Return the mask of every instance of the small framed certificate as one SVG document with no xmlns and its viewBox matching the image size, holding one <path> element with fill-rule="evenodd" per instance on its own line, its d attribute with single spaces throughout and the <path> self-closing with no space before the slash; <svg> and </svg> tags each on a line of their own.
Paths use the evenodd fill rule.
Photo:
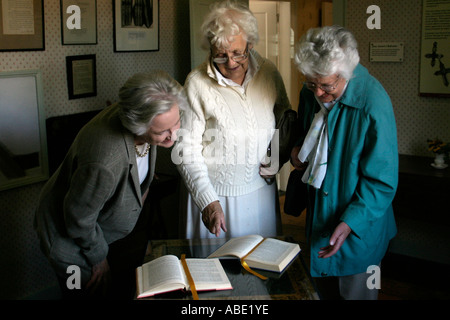
<svg viewBox="0 0 450 320">
<path fill-rule="evenodd" d="M 67 79 L 68 85 L 69 100 L 88 97 L 92 97 L 97 95 L 96 74 L 96 55 L 83 55 L 79 56 L 66 56 Z"/>
</svg>

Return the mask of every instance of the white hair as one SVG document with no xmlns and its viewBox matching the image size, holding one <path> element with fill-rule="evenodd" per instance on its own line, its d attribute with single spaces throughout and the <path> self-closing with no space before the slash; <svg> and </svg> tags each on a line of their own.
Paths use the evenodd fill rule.
<svg viewBox="0 0 450 320">
<path fill-rule="evenodd" d="M 152 120 L 158 115 L 168 112 L 176 104 L 181 112 L 187 109 L 188 104 L 184 88 L 165 71 L 154 71 L 150 73 L 139 73 L 129 78 L 119 92 L 119 115 L 123 126 L 136 135 L 141 135 L 145 133 L 151 125 Z"/>
<path fill-rule="evenodd" d="M 297 46 L 295 57 L 295 62 L 298 68 L 305 76 L 314 77 L 324 77 L 337 74 L 348 80 L 353 76 L 353 72 L 360 60 L 358 50 L 357 41 L 351 32 L 344 28 L 339 26 L 327 26 L 322 28 L 315 28 L 311 29 L 302 37 Z"/>
<path fill-rule="evenodd" d="M 257 44 L 259 37 L 257 21 L 252 12 L 244 5 L 236 1 L 225 0 L 225 1 L 216 3 L 212 5 L 211 10 L 205 19 L 201 28 L 203 39 L 202 47 L 208 50 L 213 44 L 218 48 L 229 48 L 231 42 L 235 41 L 233 36 L 242 35 L 247 42 L 251 45 Z"/>
</svg>

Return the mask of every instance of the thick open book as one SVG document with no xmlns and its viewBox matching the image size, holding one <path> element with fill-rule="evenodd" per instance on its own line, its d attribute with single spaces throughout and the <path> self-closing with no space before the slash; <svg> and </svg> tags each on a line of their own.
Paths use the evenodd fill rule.
<svg viewBox="0 0 450 320">
<path fill-rule="evenodd" d="M 190 285 L 181 262 L 175 255 L 166 255 L 146 263 L 136 269 L 137 293 L 137 298 L 141 298 L 151 296 L 162 293 L 178 290 L 190 291 Z M 233 288 L 219 260 L 217 259 L 192 259 L 185 260 L 196 289 L 196 291 L 221 290 L 228 290 Z"/>
<path fill-rule="evenodd" d="M 231 239 L 210 255 L 208 258 L 216 258 L 230 256 L 235 256 L 245 261 L 250 268 L 262 269 L 277 272 L 282 272 L 297 255 L 300 251 L 299 245 L 297 244 L 271 238 L 264 238 L 258 235 L 250 235 Z"/>
</svg>

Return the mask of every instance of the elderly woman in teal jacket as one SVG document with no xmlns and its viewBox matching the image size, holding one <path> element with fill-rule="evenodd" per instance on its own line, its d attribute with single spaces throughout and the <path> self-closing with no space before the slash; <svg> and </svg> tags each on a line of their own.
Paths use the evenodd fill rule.
<svg viewBox="0 0 450 320">
<path fill-rule="evenodd" d="M 360 64 L 356 40 L 350 32 L 340 26 L 309 30 L 301 40 L 296 50 L 296 64 L 307 79 L 300 95 L 299 118 L 302 135 L 298 146 L 292 150 L 291 161 L 295 168 L 304 172 L 302 179 L 307 185 L 308 195 L 307 236 L 311 244 L 311 273 L 321 285 L 326 277 L 329 286 L 332 282 L 340 292 L 340 299 L 377 299 L 377 290 L 366 282 L 371 275 L 369 267 L 379 265 L 387 250 L 389 242 L 395 235 L 397 231 L 391 204 L 396 191 L 398 179 L 398 159 L 396 125 L 390 98 L 380 83 Z M 320 293 L 326 298 L 329 291 L 325 290 Z"/>
</svg>

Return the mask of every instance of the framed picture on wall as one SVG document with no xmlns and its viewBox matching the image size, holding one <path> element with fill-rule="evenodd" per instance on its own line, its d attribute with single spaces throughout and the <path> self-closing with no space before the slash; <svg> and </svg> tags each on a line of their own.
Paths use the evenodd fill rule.
<svg viewBox="0 0 450 320">
<path fill-rule="evenodd" d="M 0 187 L 0 191 L 38 182 L 48 179 L 48 166 L 47 145 L 43 96 L 42 76 L 40 70 L 32 70 L 28 71 L 20 71 L 0 72 Z"/>
<path fill-rule="evenodd" d="M 68 85 L 69 100 L 74 99 L 92 97 L 97 95 L 96 75 L 96 55 L 81 55 L 79 56 L 67 56 L 66 59 L 67 81 Z"/>
<path fill-rule="evenodd" d="M 97 1 L 95 0 L 90 1 L 76 0 L 61 0 L 60 4 L 61 12 L 61 22 L 62 44 L 65 45 L 74 45 L 97 44 Z"/>
<path fill-rule="evenodd" d="M 159 51 L 159 0 L 113 0 L 114 42 L 114 52 Z"/>
<path fill-rule="evenodd" d="M 45 50 L 44 21 L 43 0 L 24 0 L 18 1 L 4 0 L 0 0 L 0 51 L 15 51 L 38 50 Z"/>
<path fill-rule="evenodd" d="M 450 21 L 449 17 L 450 7 L 450 0 L 439 1 L 429 0 L 423 0 L 422 23 L 421 55 L 420 64 L 420 96 L 429 96 L 450 97 L 450 55 L 448 54 L 450 51 Z"/>
</svg>

